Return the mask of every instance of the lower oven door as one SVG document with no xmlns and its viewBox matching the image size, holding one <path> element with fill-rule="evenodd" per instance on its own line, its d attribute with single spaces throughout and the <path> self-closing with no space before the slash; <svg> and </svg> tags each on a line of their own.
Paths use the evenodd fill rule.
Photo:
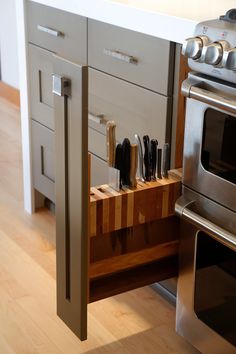
<svg viewBox="0 0 236 354">
<path fill-rule="evenodd" d="M 184 146 L 184 166 L 183 183 L 190 188 L 235 211 L 236 211 L 236 138 L 236 87 L 216 80 L 210 79 L 200 74 L 194 74 L 190 73 L 188 79 L 183 82 L 182 89 L 182 93 L 187 97 L 186 114 Z"/>
<path fill-rule="evenodd" d="M 196 201 L 183 206 L 184 197 L 177 202 L 176 208 L 181 214 L 180 270 L 178 283 L 177 300 L 176 327 L 178 333 L 183 336 L 197 348 L 201 353 L 208 354 L 231 354 L 236 353 L 236 240 L 236 236 L 228 231 L 206 219 L 195 211 L 197 203 Z"/>
</svg>

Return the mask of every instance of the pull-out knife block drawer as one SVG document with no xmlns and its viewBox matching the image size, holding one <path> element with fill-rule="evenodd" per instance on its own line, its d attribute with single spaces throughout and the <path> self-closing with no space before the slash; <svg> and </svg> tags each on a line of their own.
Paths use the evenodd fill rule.
<svg viewBox="0 0 236 354">
<path fill-rule="evenodd" d="M 89 269 L 90 289 L 89 303 L 125 291 L 166 279 L 178 274 L 178 253 L 179 221 L 174 215 L 174 203 L 181 193 L 181 171 L 173 170 L 168 173 L 170 178 L 146 183 L 138 183 L 137 188 L 123 190 L 116 192 L 107 185 L 90 188 L 90 265 Z"/>
<path fill-rule="evenodd" d="M 180 195 L 180 174 L 174 173 L 173 171 L 169 173 L 169 178 L 145 183 L 139 182 L 136 188 L 132 189 L 125 189 L 117 192 L 107 185 L 103 185 L 98 187 L 92 187 L 90 191 L 90 235 L 91 237 L 125 228 L 134 226 L 170 216 L 174 214 L 174 206 L 175 202 Z"/>
</svg>

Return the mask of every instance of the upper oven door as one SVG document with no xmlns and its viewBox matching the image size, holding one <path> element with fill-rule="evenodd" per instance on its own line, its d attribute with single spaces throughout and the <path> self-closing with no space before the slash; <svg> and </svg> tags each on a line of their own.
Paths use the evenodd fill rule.
<svg viewBox="0 0 236 354">
<path fill-rule="evenodd" d="M 236 211 L 236 106 L 236 87 L 216 80 L 210 80 L 200 74 L 196 75 L 191 73 L 187 80 L 183 81 L 182 92 L 187 98 L 184 146 L 184 166 L 183 183 L 190 188 L 235 211 Z"/>
</svg>

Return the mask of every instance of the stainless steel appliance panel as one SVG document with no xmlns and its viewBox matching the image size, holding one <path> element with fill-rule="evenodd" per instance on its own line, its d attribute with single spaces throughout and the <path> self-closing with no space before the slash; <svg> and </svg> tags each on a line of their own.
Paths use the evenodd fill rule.
<svg viewBox="0 0 236 354">
<path fill-rule="evenodd" d="M 177 300 L 176 329 L 179 334 L 183 336 L 199 350 L 203 353 L 212 354 L 231 354 L 236 353 L 236 347 L 213 329 L 199 318 L 195 311 L 196 307 L 196 299 L 198 292 L 196 292 L 196 283 L 197 241 L 199 232 L 203 232 L 214 240 L 227 247 L 235 252 L 236 248 L 236 237 L 235 233 L 236 227 L 236 215 L 235 213 L 184 187 L 183 192 L 183 196 L 176 202 L 176 211 L 181 217 L 180 267 L 178 283 Z M 223 293 L 228 291 L 219 280 L 218 274 L 216 279 L 209 278 L 206 284 L 209 288 L 218 286 Z M 230 332 L 236 331 L 236 314 L 234 314 L 234 323 L 229 324 Z M 234 278 L 232 285 L 234 292 L 230 294 L 236 297 L 236 279 Z M 215 220 L 221 220 L 221 225 L 215 224 Z M 205 253 L 206 259 L 210 257 L 211 253 Z M 214 299 L 212 297 L 212 302 L 207 304 L 211 306 Z"/>
<path fill-rule="evenodd" d="M 215 119 L 217 122 L 217 116 L 221 113 L 236 119 L 236 105 L 233 98 L 236 94 L 236 88 L 227 84 L 216 82 L 208 79 L 201 75 L 190 74 L 188 79 L 183 85 L 182 90 L 186 96 L 191 96 L 191 90 L 197 87 L 198 91 L 202 91 L 202 97 L 187 98 L 184 149 L 184 160 L 183 183 L 190 188 L 223 205 L 225 205 L 236 212 L 236 185 L 228 180 L 207 170 L 203 165 L 202 160 L 202 153 L 204 133 L 205 116 L 208 109 L 212 109 L 215 114 Z M 213 130 L 211 138 L 215 139 L 215 145 L 217 145 L 220 139 Z M 212 103 L 205 94 L 205 90 L 211 98 L 213 96 Z M 229 102 L 233 102 L 229 109 L 226 105 Z"/>
</svg>

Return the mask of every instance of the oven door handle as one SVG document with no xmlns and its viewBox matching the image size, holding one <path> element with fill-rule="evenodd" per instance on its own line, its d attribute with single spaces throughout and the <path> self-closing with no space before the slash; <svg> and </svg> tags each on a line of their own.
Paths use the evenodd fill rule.
<svg viewBox="0 0 236 354">
<path fill-rule="evenodd" d="M 235 100 L 224 97 L 200 87 L 202 85 L 204 85 L 204 82 L 198 83 L 196 85 L 196 81 L 191 80 L 191 78 L 187 78 L 189 79 L 184 80 L 181 87 L 181 93 L 186 97 L 195 99 L 204 103 L 206 103 L 219 109 L 221 109 L 231 113 L 236 114 L 236 102 Z"/>
<path fill-rule="evenodd" d="M 210 235 L 215 239 L 221 243 L 234 250 L 235 252 L 236 248 L 236 235 L 233 234 L 222 228 L 210 221 L 201 216 L 195 212 L 188 208 L 188 206 L 193 205 L 195 201 L 191 201 L 186 204 L 186 202 L 183 197 L 180 197 L 176 203 L 175 208 L 176 214 L 177 214 L 182 218 L 194 225 L 202 231 L 204 231 Z"/>
</svg>

